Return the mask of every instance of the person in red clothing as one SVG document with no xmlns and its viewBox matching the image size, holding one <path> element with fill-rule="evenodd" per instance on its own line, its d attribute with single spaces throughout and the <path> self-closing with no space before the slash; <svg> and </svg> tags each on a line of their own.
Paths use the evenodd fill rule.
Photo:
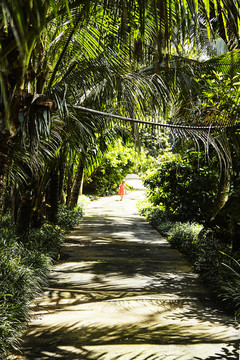
<svg viewBox="0 0 240 360">
<path fill-rule="evenodd" d="M 119 188 L 118 192 L 120 196 L 120 201 L 124 200 L 123 199 L 124 194 L 125 196 L 126 184 L 125 186 L 125 181 L 124 179 L 120 185 L 119 184 Z"/>
</svg>

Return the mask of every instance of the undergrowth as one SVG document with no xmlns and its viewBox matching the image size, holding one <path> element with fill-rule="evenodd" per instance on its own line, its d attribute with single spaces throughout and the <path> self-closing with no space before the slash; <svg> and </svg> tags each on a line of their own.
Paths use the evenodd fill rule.
<svg viewBox="0 0 240 360">
<path fill-rule="evenodd" d="M 24 243 L 19 243 L 13 232 L 3 228 L 0 233 L 0 358 L 7 354 L 8 350 L 12 348 L 17 348 L 19 344 L 19 339 L 29 317 L 29 310 L 32 299 L 39 295 L 41 291 L 41 287 L 46 284 L 48 271 L 51 263 L 51 259 L 49 255 L 42 253 L 37 250 L 29 249 Z"/>
<path fill-rule="evenodd" d="M 57 217 L 57 223 L 62 229 L 66 230 L 70 230 L 79 224 L 81 220 L 84 213 L 84 210 L 88 205 L 90 201 L 89 197 L 83 195 L 79 197 L 79 198 L 77 206 L 72 209 L 70 208 L 66 205 L 62 205 L 59 209 Z"/>
<path fill-rule="evenodd" d="M 231 252 L 231 248 L 222 243 L 218 239 L 214 238 L 210 229 L 204 229 L 203 226 L 197 223 L 183 222 L 185 223 L 174 221 L 174 217 L 169 217 L 161 206 L 152 206 L 149 202 L 145 202 L 139 205 L 139 212 L 156 228 L 158 232 L 165 236 L 173 248 L 178 249 L 189 261 L 196 272 L 200 274 L 200 278 L 206 283 L 211 290 L 213 295 L 218 302 L 223 305 L 225 309 L 235 313 L 240 317 L 240 264 L 238 260 L 234 259 L 234 255 Z"/>
<path fill-rule="evenodd" d="M 53 262 L 58 259 L 61 245 L 64 241 L 64 235 L 63 230 L 69 229 L 78 224 L 82 217 L 84 208 L 89 201 L 83 197 L 79 202 L 78 207 L 71 211 L 63 207 L 59 213 L 59 226 L 46 223 L 40 228 L 30 230 L 27 236 L 19 238 L 15 235 L 14 227 L 10 215 L 4 216 L 0 233 L 0 359 L 5 358 L 9 352 L 19 347 L 19 340 L 24 329 L 30 317 L 29 314 L 30 307 L 32 300 L 41 294 L 43 286 L 47 286 L 49 269 Z"/>
</svg>

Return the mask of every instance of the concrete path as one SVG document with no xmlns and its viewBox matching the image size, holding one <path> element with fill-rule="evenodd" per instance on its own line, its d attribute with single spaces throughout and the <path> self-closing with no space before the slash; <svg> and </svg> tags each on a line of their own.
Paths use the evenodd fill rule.
<svg viewBox="0 0 240 360">
<path fill-rule="evenodd" d="M 128 193 L 121 202 L 118 195 L 97 199 L 91 203 L 80 226 L 70 233 L 63 248 L 64 260 L 52 268 L 50 279 L 50 287 L 33 310 L 33 319 L 24 337 L 21 359 L 42 360 L 58 359 L 71 360 L 189 360 L 238 359 L 237 342 L 239 338 L 239 332 L 233 319 L 228 317 L 215 308 L 210 302 L 207 288 L 201 284 L 189 265 L 179 252 L 170 248 L 168 243 L 137 213 L 136 202 L 144 197 L 144 190 L 137 175 L 129 175 L 126 182 L 138 189 Z"/>
</svg>

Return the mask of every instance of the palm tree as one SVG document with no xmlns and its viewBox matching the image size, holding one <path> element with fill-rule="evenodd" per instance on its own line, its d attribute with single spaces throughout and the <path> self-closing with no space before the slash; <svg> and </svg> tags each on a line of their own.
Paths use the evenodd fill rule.
<svg viewBox="0 0 240 360">
<path fill-rule="evenodd" d="M 104 1 L 100 3 L 93 0 L 86 2 L 82 0 L 68 1 L 63 0 L 56 3 L 51 0 L 44 1 L 34 0 L 4 0 L 1 4 L 0 18 L 2 26 L 0 32 L 1 43 L 0 64 L 1 101 L 0 112 L 1 121 L 0 136 L 0 219 L 2 214 L 5 190 L 16 141 L 29 142 L 31 151 L 35 153 L 35 146 L 45 138 L 50 138 L 51 118 L 49 111 L 57 110 L 61 118 L 69 112 L 68 103 L 74 106 L 85 105 L 94 106 L 100 110 L 108 110 L 109 106 L 119 113 L 123 112 L 131 117 L 151 111 L 155 101 L 148 101 L 148 105 L 144 105 L 144 98 L 154 90 L 163 105 L 161 106 L 164 114 L 164 102 L 167 98 L 166 83 L 170 80 L 169 73 L 170 56 L 174 52 L 178 55 L 183 51 L 188 40 L 198 43 L 202 40 L 202 30 L 206 28 L 209 41 L 214 29 L 232 46 L 238 35 L 238 1 L 232 1 L 231 11 L 228 11 L 228 1 L 193 1 L 186 2 L 169 0 L 144 2 L 137 0 L 133 2 L 114 0 Z M 126 77 L 112 77 L 111 71 L 103 73 L 109 63 Z M 145 80 L 146 72 L 138 72 L 138 68 L 152 65 L 153 73 Z M 164 66 L 164 82 L 159 75 L 162 62 Z M 230 17 L 234 19 L 234 26 L 228 27 Z M 132 101 L 119 103 L 124 96 Z M 102 60 L 102 71 L 96 71 L 96 63 L 99 68 Z M 107 55 L 109 61 L 104 63 Z M 141 102 L 136 94 L 140 95 Z M 154 86 L 150 86 L 151 81 Z"/>
</svg>

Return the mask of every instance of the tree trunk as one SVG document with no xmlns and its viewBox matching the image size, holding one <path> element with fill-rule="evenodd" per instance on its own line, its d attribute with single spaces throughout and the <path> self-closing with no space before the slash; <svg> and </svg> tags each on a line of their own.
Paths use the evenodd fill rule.
<svg viewBox="0 0 240 360">
<path fill-rule="evenodd" d="M 60 157 L 59 168 L 59 175 L 58 192 L 58 199 L 60 204 L 63 204 L 64 202 L 64 188 L 63 190 L 64 184 L 64 172 L 65 162 L 63 156 L 61 159 Z"/>
<path fill-rule="evenodd" d="M 69 206 L 70 202 L 72 189 L 73 183 L 73 165 L 72 163 L 70 169 L 68 169 L 67 183 L 66 194 L 66 205 Z"/>
<path fill-rule="evenodd" d="M 47 192 L 46 201 L 48 205 L 46 208 L 46 213 L 48 220 L 52 223 L 56 223 L 57 221 L 57 217 L 59 201 L 59 174 L 58 170 L 54 167 L 51 172 L 51 178 L 49 183 Z"/>
<path fill-rule="evenodd" d="M 5 196 L 7 191 L 7 187 L 8 177 L 10 169 L 12 163 L 13 153 L 14 141 L 14 137 L 11 137 L 9 133 L 4 134 L 0 132 L 0 224 L 2 219 L 5 201 Z"/>
<path fill-rule="evenodd" d="M 70 208 L 74 208 L 77 205 L 81 187 L 83 178 L 84 165 L 82 159 L 79 160 L 79 161 L 77 170 L 75 176 L 72 188 L 69 205 Z"/>
<path fill-rule="evenodd" d="M 30 189 L 26 189 L 25 193 L 21 196 L 21 203 L 18 210 L 17 216 L 16 229 L 16 233 L 18 236 L 22 236 L 26 234 L 29 230 L 31 223 L 32 210 L 33 210 L 32 192 Z"/>
</svg>

